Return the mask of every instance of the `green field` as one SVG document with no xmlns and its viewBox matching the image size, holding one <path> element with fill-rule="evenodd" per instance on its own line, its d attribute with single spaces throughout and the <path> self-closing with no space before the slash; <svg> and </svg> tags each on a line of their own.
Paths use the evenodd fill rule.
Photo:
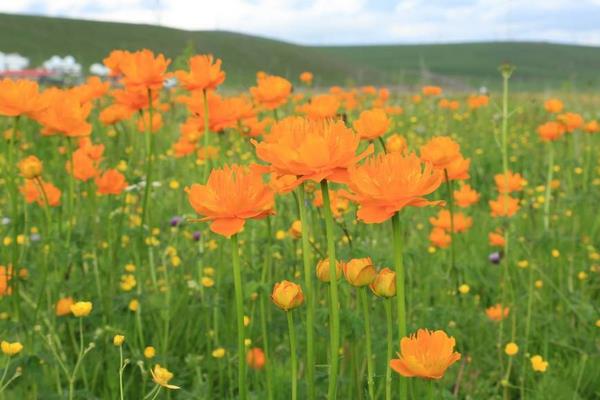
<svg viewBox="0 0 600 400">
<path fill-rule="evenodd" d="M 98 62 L 114 48 L 137 49 L 146 47 L 174 58 L 188 50 L 203 53 L 210 52 L 223 59 L 228 74 L 227 85 L 232 86 L 246 85 L 253 82 L 256 71 L 263 70 L 294 79 L 301 71 L 309 70 L 315 73 L 317 85 L 348 84 L 372 84 L 403 85 L 435 81 L 447 87 L 463 88 L 484 85 L 494 86 L 497 81 L 497 66 L 505 60 L 516 65 L 515 87 L 529 89 L 592 89 L 599 86 L 600 48 L 542 43 L 480 43 L 419 45 L 311 47 L 231 32 L 213 31 L 194 32 L 154 26 L 41 17 L 0 14 L 0 52 L 17 52 L 28 57 L 37 65 L 54 54 L 63 55 L 72 54 L 85 66 Z"/>
</svg>

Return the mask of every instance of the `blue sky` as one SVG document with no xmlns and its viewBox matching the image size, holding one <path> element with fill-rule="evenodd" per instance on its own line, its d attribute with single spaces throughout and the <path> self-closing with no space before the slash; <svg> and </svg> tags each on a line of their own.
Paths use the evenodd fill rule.
<svg viewBox="0 0 600 400">
<path fill-rule="evenodd" d="M 188 30 L 229 30 L 276 38 L 302 44 L 327 44 L 426 43 L 501 40 L 547 41 L 600 46 L 600 0 L 361 0 L 16 0 L 2 0 L 0 4 L 0 12 L 46 15 L 125 22 L 157 24 Z"/>
</svg>

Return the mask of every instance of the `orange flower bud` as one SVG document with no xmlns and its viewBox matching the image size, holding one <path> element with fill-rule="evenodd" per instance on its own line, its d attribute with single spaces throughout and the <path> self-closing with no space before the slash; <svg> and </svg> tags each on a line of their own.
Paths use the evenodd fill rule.
<svg viewBox="0 0 600 400">
<path fill-rule="evenodd" d="M 322 282 L 330 282 L 330 269 L 329 258 L 326 258 L 319 261 L 316 267 L 316 274 L 318 279 Z M 340 261 L 336 261 L 336 280 L 340 278 L 342 271 L 344 262 Z"/>
<path fill-rule="evenodd" d="M 256 370 L 259 370 L 263 368 L 266 362 L 265 354 L 261 348 L 252 348 L 247 352 L 246 357 L 246 361 L 249 367 Z"/>
<path fill-rule="evenodd" d="M 285 311 L 288 311 L 301 305 L 304 301 L 304 297 L 301 286 L 285 279 L 274 286 L 271 298 L 275 305 Z"/>
<path fill-rule="evenodd" d="M 379 271 L 374 280 L 370 286 L 371 289 L 374 294 L 380 297 L 394 297 L 396 294 L 396 273 L 388 268 L 384 268 Z"/>
<path fill-rule="evenodd" d="M 352 285 L 356 287 L 362 287 L 371 284 L 375 278 L 376 273 L 377 273 L 370 257 L 365 257 L 367 258 L 352 259 L 343 266 L 343 270 L 346 280 Z"/>
<path fill-rule="evenodd" d="M 35 156 L 32 155 L 25 158 L 18 163 L 18 167 L 22 176 L 26 179 L 33 179 L 38 177 L 41 175 L 43 168 L 42 162 Z"/>
<path fill-rule="evenodd" d="M 74 303 L 74 301 L 72 297 L 65 297 L 58 300 L 55 306 L 55 314 L 58 316 L 65 316 L 71 314 L 71 307 Z"/>
</svg>

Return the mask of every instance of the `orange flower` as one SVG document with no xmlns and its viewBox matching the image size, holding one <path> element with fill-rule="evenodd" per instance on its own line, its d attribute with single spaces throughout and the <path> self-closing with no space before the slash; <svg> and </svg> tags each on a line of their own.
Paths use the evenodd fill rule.
<svg viewBox="0 0 600 400">
<path fill-rule="evenodd" d="M 255 113 L 249 100 L 243 96 L 239 96 L 227 98 L 223 98 L 212 91 L 208 93 L 209 123 L 210 131 L 217 132 L 227 128 L 234 128 L 238 126 L 238 121 L 248 118 L 254 117 Z M 197 116 L 196 122 L 200 130 L 204 130 L 204 114 L 205 110 L 204 101 L 204 93 L 197 91 L 192 93 L 190 97 L 181 97 L 179 101 L 185 103 L 190 111 Z"/>
<path fill-rule="evenodd" d="M 461 156 L 445 168 L 449 181 L 456 180 L 464 180 L 469 179 L 470 175 L 469 174 L 470 163 L 471 161 L 470 159 L 466 159 Z"/>
<path fill-rule="evenodd" d="M 182 86 L 191 91 L 196 90 L 202 90 L 215 89 L 224 82 L 226 74 L 221 69 L 221 59 L 214 60 L 213 55 L 197 55 L 192 57 L 188 60 L 188 64 L 190 72 L 182 71 L 176 71 L 176 75 Z"/>
<path fill-rule="evenodd" d="M 506 177 L 504 174 L 497 174 L 494 178 L 497 189 L 499 193 L 505 193 L 518 192 L 523 190 L 527 183 L 527 181 L 518 173 L 512 173 L 511 171 L 507 171 Z"/>
<path fill-rule="evenodd" d="M 496 232 L 490 232 L 488 235 L 488 241 L 490 246 L 500 247 L 504 247 L 505 245 L 505 241 L 504 236 L 502 233 Z"/>
<path fill-rule="evenodd" d="M 292 90 L 292 84 L 284 78 L 277 76 L 266 75 L 268 76 L 260 77 L 257 80 L 257 86 L 249 89 L 255 101 L 271 111 L 286 103 Z"/>
<path fill-rule="evenodd" d="M 500 194 L 496 200 L 490 200 L 489 203 L 491 211 L 491 215 L 494 217 L 511 217 L 518 211 L 519 207 L 519 199 L 513 198 L 506 194 Z"/>
<path fill-rule="evenodd" d="M 10 285 L 10 281 L 13 275 L 11 266 L 7 267 L 0 265 L 0 297 L 12 294 L 12 288 Z"/>
<path fill-rule="evenodd" d="M 389 298 L 390 297 L 394 297 L 396 294 L 396 273 L 388 268 L 382 268 L 377 274 L 374 280 L 370 285 L 371 290 L 376 296 Z"/>
<path fill-rule="evenodd" d="M 110 69 L 111 76 L 116 76 L 121 74 L 120 66 L 125 57 L 131 54 L 127 51 L 121 50 L 112 50 L 108 57 L 104 58 L 103 63 L 106 67 Z"/>
<path fill-rule="evenodd" d="M 555 121 L 550 121 L 538 127 L 538 133 L 540 137 L 543 141 L 554 141 L 560 139 L 563 135 L 565 131 L 565 127 L 562 124 Z"/>
<path fill-rule="evenodd" d="M 470 109 L 476 109 L 482 107 L 487 106 L 489 102 L 489 97 L 485 95 L 473 95 L 468 97 L 468 105 Z"/>
<path fill-rule="evenodd" d="M 408 147 L 407 144 L 406 139 L 402 136 L 398 134 L 392 134 L 386 141 L 386 148 L 387 152 L 402 152 L 406 151 Z"/>
<path fill-rule="evenodd" d="M 120 104 L 112 104 L 100 112 L 99 119 L 104 125 L 113 125 L 121 121 L 129 119 L 132 116 L 133 112 L 132 110 L 125 106 Z"/>
<path fill-rule="evenodd" d="M 128 89 L 121 90 L 115 90 L 111 93 L 115 100 L 115 104 L 122 105 L 132 113 L 149 107 L 149 97 L 147 92 L 142 89 Z M 158 101 L 159 91 L 152 91 L 152 95 L 153 105 L 158 108 Z"/>
<path fill-rule="evenodd" d="M 138 131 L 142 133 L 146 133 L 148 129 L 150 122 L 150 115 L 148 111 L 145 111 L 137 120 L 136 124 Z M 162 116 L 159 112 L 154 112 L 152 116 L 152 123 L 150 129 L 151 133 L 155 133 L 159 131 L 163 125 L 163 121 Z"/>
<path fill-rule="evenodd" d="M 431 139 L 423 146 L 421 148 L 421 160 L 428 161 L 432 164 L 434 168 L 442 170 L 446 169 L 447 170 L 455 163 L 462 158 L 460 151 L 460 146 L 451 138 L 447 136 L 438 136 Z"/>
<path fill-rule="evenodd" d="M 375 278 L 377 272 L 370 257 L 353 259 L 343 264 L 343 272 L 346 279 L 352 286 L 359 287 L 370 285 Z"/>
<path fill-rule="evenodd" d="M 328 94 L 323 94 L 312 97 L 310 102 L 298 107 L 298 111 L 307 114 L 308 117 L 312 119 L 323 119 L 336 117 L 338 110 L 340 106 L 340 102 L 336 96 Z"/>
<path fill-rule="evenodd" d="M 463 213 L 459 212 L 455 212 L 453 216 L 453 223 L 454 233 L 459 233 L 467 231 L 472 225 L 472 217 L 466 217 Z M 429 218 L 430 223 L 434 226 L 445 230 L 450 231 L 451 227 L 450 214 L 449 210 L 443 209 L 438 212 L 437 218 L 433 217 Z"/>
<path fill-rule="evenodd" d="M 271 296 L 273 303 L 278 307 L 285 311 L 287 311 L 299 307 L 304 301 L 302 289 L 299 285 L 289 281 L 285 280 L 275 284 Z"/>
<path fill-rule="evenodd" d="M 347 211 L 349 207 L 349 200 L 344 197 L 344 191 L 337 191 L 329 190 L 330 206 L 333 215 L 336 219 L 341 216 L 343 212 Z M 313 205 L 318 208 L 323 207 L 323 197 L 321 191 L 317 191 L 315 194 L 315 197 L 313 201 Z"/>
<path fill-rule="evenodd" d="M 164 81 L 168 76 L 166 71 L 170 61 L 161 54 L 155 57 L 154 52 L 145 49 L 132 53 L 128 53 L 120 58 L 118 64 L 118 68 L 123 75 L 122 83 L 129 89 L 146 90 L 158 90 L 162 89 Z"/>
<path fill-rule="evenodd" d="M 90 135 L 92 130 L 92 125 L 86 120 L 90 113 L 91 109 L 91 103 L 81 103 L 78 98 L 72 95 L 67 91 L 60 91 L 55 91 L 48 97 L 49 105 L 44 111 L 39 114 L 38 120 L 44 127 L 42 134 L 47 135 L 62 134 L 68 137 L 78 137 Z"/>
<path fill-rule="evenodd" d="M 422 94 L 426 96 L 438 96 L 442 94 L 442 88 L 437 86 L 424 86 L 422 89 Z"/>
<path fill-rule="evenodd" d="M 274 205 L 274 193 L 268 186 L 263 183 L 262 176 L 257 170 L 244 168 L 238 165 L 234 165 L 212 170 L 206 185 L 194 184 L 186 190 L 190 203 L 197 213 L 206 216 L 202 219 L 211 221 L 210 229 L 216 233 L 228 237 L 239 232 L 243 229 L 246 219 L 262 218 L 272 213 Z"/>
<path fill-rule="evenodd" d="M 18 167 L 22 176 L 26 179 L 33 179 L 39 177 L 41 174 L 43 169 L 43 165 L 41 161 L 35 156 L 31 155 L 23 159 L 18 163 Z"/>
<path fill-rule="evenodd" d="M 246 118 L 242 120 L 242 124 L 244 127 L 243 133 L 248 136 L 253 137 L 257 137 L 257 136 L 265 134 L 268 127 L 273 123 L 273 119 L 269 118 L 265 118 L 261 120 L 256 117 L 249 117 L 251 118 Z"/>
<path fill-rule="evenodd" d="M 306 72 L 302 72 L 299 77 L 300 81 L 308 85 L 309 85 L 312 83 L 313 79 L 313 75 L 311 72 L 305 71 Z"/>
<path fill-rule="evenodd" d="M 99 194 L 110 195 L 108 194 L 117 195 L 121 194 L 123 190 L 127 187 L 127 183 L 123 174 L 114 169 L 109 169 L 100 176 L 96 177 L 95 182 L 97 187 L 97 191 Z"/>
<path fill-rule="evenodd" d="M 89 156 L 86 152 L 84 148 L 80 148 L 73 152 L 72 160 L 68 161 L 67 162 L 66 168 L 69 173 L 72 173 L 75 178 L 84 182 L 88 180 L 97 176 L 99 172 L 96 167 L 97 162 Z M 73 165 L 73 168 L 70 167 Z"/>
<path fill-rule="evenodd" d="M 253 140 L 258 158 L 271 164 L 270 169 L 280 176 L 289 175 L 300 177 L 295 183 L 296 186 L 307 179 L 318 183 L 325 179 L 337 182 L 345 182 L 347 178 L 347 169 L 374 150 L 371 146 L 357 157 L 356 153 L 361 139 L 341 121 L 322 120 L 316 121 L 298 117 L 288 117 L 275 124 L 272 128 L 270 133 L 265 136 L 263 141 L 259 143 Z"/>
<path fill-rule="evenodd" d="M 446 333 L 440 330 L 436 331 L 431 331 L 424 329 L 419 329 L 416 334 L 401 339 L 399 359 L 394 359 L 390 361 L 390 367 L 399 374 L 405 377 L 417 377 L 429 379 L 441 379 L 449 366 L 461 359 L 460 353 L 454 352 L 455 340 L 453 337 L 448 337 Z"/>
<path fill-rule="evenodd" d="M 10 117 L 14 117 L 24 115 L 34 118 L 39 113 L 46 107 L 45 103 L 40 95 L 38 85 L 36 82 L 28 80 L 12 80 L 7 78 L 0 81 L 0 115 Z"/>
<path fill-rule="evenodd" d="M 23 186 L 19 189 L 25 198 L 26 202 L 30 204 L 34 202 L 43 207 L 45 206 L 44 192 L 45 193 L 49 206 L 54 207 L 60 205 L 61 191 L 51 183 L 43 182 L 41 187 L 39 186 L 39 182 L 34 180 L 26 180 Z"/>
<path fill-rule="evenodd" d="M 354 193 L 349 195 L 350 199 L 359 203 L 360 207 L 357 213 L 357 217 L 366 223 L 382 223 L 407 206 L 422 207 L 442 203 L 438 201 L 429 201 L 423 197 L 435 191 L 440 185 L 442 181 L 442 173 L 433 169 L 430 163 L 424 163 L 413 153 L 406 155 L 399 153 L 389 153 L 379 155 L 368 160 L 362 165 L 355 166 L 349 169 L 350 180 L 348 185 Z"/>
<path fill-rule="evenodd" d="M 549 99 L 545 101 L 544 106 L 547 112 L 552 113 L 557 113 L 561 112 L 563 108 L 563 104 L 561 100 L 553 98 L 554 99 Z"/>
<path fill-rule="evenodd" d="M 490 307 L 485 310 L 487 316 L 490 320 L 495 321 L 500 321 L 508 317 L 510 309 L 508 307 L 504 307 L 500 304 L 496 304 L 496 305 Z"/>
<path fill-rule="evenodd" d="M 391 122 L 384 110 L 380 109 L 374 109 L 362 111 L 359 117 L 353 124 L 355 129 L 362 139 L 373 140 L 385 134 L 388 130 Z"/>
<path fill-rule="evenodd" d="M 264 353 L 261 348 L 252 348 L 247 351 L 246 357 L 246 361 L 249 367 L 256 370 L 261 370 L 264 366 L 266 362 L 266 358 Z"/>
<path fill-rule="evenodd" d="M 301 238 L 302 234 L 302 224 L 300 220 L 297 220 L 293 221 L 289 229 L 289 233 L 292 238 L 297 239 Z"/>
<path fill-rule="evenodd" d="M 459 190 L 454 191 L 453 196 L 455 201 L 458 206 L 462 208 L 466 208 L 478 202 L 480 198 L 480 194 L 478 192 L 471 188 L 471 186 L 467 184 L 463 184 Z"/>
<path fill-rule="evenodd" d="M 56 303 L 55 308 L 55 312 L 56 316 L 60 316 L 58 317 L 69 315 L 71 314 L 71 307 L 74 303 L 74 301 L 72 297 L 66 297 L 59 299 Z"/>
<path fill-rule="evenodd" d="M 557 120 L 561 122 L 565 126 L 566 131 L 570 133 L 584 125 L 584 120 L 580 114 L 570 112 L 566 112 L 568 113 L 561 114 L 557 116 Z"/>
<path fill-rule="evenodd" d="M 324 258 L 326 259 L 321 259 L 318 263 L 316 267 L 316 275 L 320 282 L 330 282 L 331 278 L 329 264 L 329 258 Z M 336 261 L 336 280 L 338 280 L 341 276 L 344 263 L 343 261 Z"/>
<path fill-rule="evenodd" d="M 85 84 L 77 86 L 71 89 L 71 93 L 78 97 L 81 103 L 86 103 L 96 99 L 100 98 L 109 90 L 110 86 L 110 82 L 102 82 L 100 78 L 96 76 L 93 76 L 88 78 Z"/>
<path fill-rule="evenodd" d="M 447 248 L 451 243 L 452 238 L 446 231 L 446 230 L 438 227 L 434 227 L 430 233 L 429 240 L 431 244 L 439 248 Z"/>
<path fill-rule="evenodd" d="M 584 130 L 588 133 L 593 134 L 591 133 L 596 133 L 600 131 L 600 125 L 597 120 L 592 120 L 585 124 Z"/>
</svg>

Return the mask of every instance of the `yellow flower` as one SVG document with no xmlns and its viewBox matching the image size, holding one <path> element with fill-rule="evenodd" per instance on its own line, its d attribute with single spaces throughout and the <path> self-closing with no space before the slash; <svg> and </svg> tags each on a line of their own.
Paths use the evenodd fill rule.
<svg viewBox="0 0 600 400">
<path fill-rule="evenodd" d="M 245 327 L 249 326 L 250 322 L 251 322 L 251 318 L 250 317 L 245 315 L 243 318 L 243 323 Z"/>
<path fill-rule="evenodd" d="M 283 230 L 278 230 L 275 236 L 277 240 L 281 240 L 285 239 L 286 235 L 286 232 Z"/>
<path fill-rule="evenodd" d="M 541 280 L 536 280 L 535 283 L 535 287 L 539 289 L 543 287 L 543 281 Z"/>
<path fill-rule="evenodd" d="M 174 190 L 178 189 L 180 186 L 179 182 L 176 180 L 171 180 L 169 184 L 169 187 Z"/>
<path fill-rule="evenodd" d="M 159 385 L 166 388 L 171 389 L 179 389 L 180 387 L 173 385 L 167 384 L 173 378 L 173 374 L 167 369 L 162 367 L 157 363 L 154 368 L 150 371 L 154 382 Z"/>
<path fill-rule="evenodd" d="M 224 357 L 226 352 L 224 348 L 220 347 L 212 351 L 212 357 L 219 359 Z"/>
<path fill-rule="evenodd" d="M 530 359 L 532 366 L 533 370 L 537 372 L 545 372 L 548 366 L 548 362 L 543 360 L 543 358 L 539 355 L 535 355 Z"/>
<path fill-rule="evenodd" d="M 464 295 L 469 293 L 470 289 L 469 285 L 465 284 L 461 284 L 458 289 L 460 293 Z"/>
<path fill-rule="evenodd" d="M 132 299 L 129 303 L 128 307 L 130 311 L 135 312 L 139 309 L 139 301 L 136 299 Z"/>
<path fill-rule="evenodd" d="M 23 345 L 19 342 L 15 342 L 11 343 L 6 341 L 2 341 L 0 345 L 2 351 L 5 355 L 12 356 L 16 355 L 22 351 L 23 347 Z"/>
<path fill-rule="evenodd" d="M 121 275 L 121 281 L 120 286 L 123 291 L 130 291 L 135 287 L 137 283 L 134 275 L 131 274 Z"/>
<path fill-rule="evenodd" d="M 215 283 L 213 279 L 209 277 L 205 276 L 201 278 L 201 282 L 202 286 L 208 288 L 213 287 Z"/>
<path fill-rule="evenodd" d="M 521 260 L 517 262 L 517 266 L 520 268 L 526 268 L 530 265 L 529 264 L 528 260 Z"/>
<path fill-rule="evenodd" d="M 559 250 L 555 249 L 553 249 L 551 253 L 552 257 L 557 258 L 561 255 L 560 254 Z"/>
<path fill-rule="evenodd" d="M 72 314 L 77 317 L 84 317 L 88 316 L 91 312 L 94 305 L 90 302 L 80 301 L 81 302 L 77 302 L 70 307 Z"/>
<path fill-rule="evenodd" d="M 125 340 L 125 336 L 121 335 L 115 335 L 113 338 L 113 344 L 116 346 L 122 346 Z"/>
<path fill-rule="evenodd" d="M 146 346 L 144 350 L 144 357 L 150 359 L 154 357 L 156 353 L 155 348 L 152 346 Z"/>
<path fill-rule="evenodd" d="M 513 342 L 509 342 L 505 347 L 505 353 L 509 356 L 513 356 L 517 354 L 519 350 L 519 348 L 517 344 Z"/>
<path fill-rule="evenodd" d="M 588 278 L 588 274 L 586 272 L 582 271 L 578 273 L 578 279 L 582 281 L 587 279 Z"/>
<path fill-rule="evenodd" d="M 172 267 L 177 267 L 181 264 L 181 260 L 179 256 L 175 255 L 172 257 L 171 258 L 171 264 L 174 266 Z"/>
</svg>

